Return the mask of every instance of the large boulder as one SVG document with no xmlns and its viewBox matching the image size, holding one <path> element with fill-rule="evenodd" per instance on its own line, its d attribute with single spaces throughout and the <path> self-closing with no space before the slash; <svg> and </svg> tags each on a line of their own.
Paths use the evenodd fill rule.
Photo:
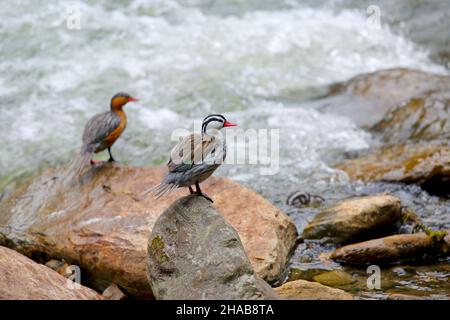
<svg viewBox="0 0 450 320">
<path fill-rule="evenodd" d="M 402 206 L 399 198 L 385 194 L 379 195 L 355 198 L 345 200 L 332 207 L 328 208 L 316 215 L 310 223 L 305 228 L 302 235 L 302 239 L 321 239 L 336 243 L 344 243 L 358 239 L 368 238 L 376 234 L 380 234 L 390 232 L 395 224 L 401 220 L 402 214 Z"/>
<path fill-rule="evenodd" d="M 13 250 L 0 246 L 0 300 L 101 300 L 103 297 L 93 290 L 67 279 L 51 269 L 41 264 L 39 264 Z"/>
<path fill-rule="evenodd" d="M 89 170 L 83 177 L 83 183 L 75 185 L 67 189 L 55 190 L 55 186 L 62 180 L 63 170 L 51 170 L 19 186 L 2 198 L 0 202 L 0 244 L 13 248 L 39 261 L 45 262 L 52 258 L 63 259 L 69 263 L 79 265 L 82 270 L 83 280 L 99 291 L 106 289 L 111 283 L 115 283 L 129 295 L 141 297 L 151 297 L 152 293 L 146 275 L 146 256 L 147 240 L 157 218 L 165 210 L 178 198 L 186 194 L 187 190 L 179 190 L 168 197 L 157 201 L 151 195 L 140 201 L 139 196 L 143 191 L 160 182 L 165 171 L 163 168 L 135 168 L 109 163 Z M 214 204 L 227 221 L 238 231 L 246 251 L 257 274 L 268 281 L 275 281 L 281 275 L 296 241 L 296 228 L 292 221 L 282 212 L 258 194 L 228 179 L 212 177 L 202 185 L 205 192 L 215 200 Z"/>
<path fill-rule="evenodd" d="M 414 101 L 410 99 L 418 99 L 426 105 L 430 104 L 436 96 L 430 96 L 430 93 L 435 92 L 445 93 L 450 91 L 450 77 L 441 75 L 432 74 L 420 71 L 401 68 L 383 70 L 357 76 L 345 82 L 333 85 L 330 89 L 330 95 L 327 99 L 326 110 L 332 112 L 352 118 L 357 124 L 364 127 L 371 128 L 384 119 L 387 113 L 402 105 L 406 101 Z"/>
<path fill-rule="evenodd" d="M 441 139 L 448 139 L 450 135 L 450 86 L 446 91 L 442 91 L 426 93 L 416 97 L 414 96 L 400 103 L 399 106 L 388 112 L 385 117 L 372 128 L 373 131 L 379 133 L 385 142 L 390 143 L 394 143 L 405 142 L 409 140 L 417 141 Z"/>
<path fill-rule="evenodd" d="M 237 232 L 216 210 L 209 201 L 203 198 L 191 195 L 178 200 L 162 213 L 155 224 L 148 243 L 148 276 L 156 299 L 222 299 L 226 300 L 239 299 L 275 299 L 276 295 L 270 286 L 257 276 L 245 252 L 241 241 Z"/>
<path fill-rule="evenodd" d="M 450 235 L 445 236 L 442 240 L 423 233 L 415 234 L 402 234 L 371 240 L 342 247 L 334 251 L 330 257 L 335 261 L 347 264 L 354 265 L 385 264 L 397 263 L 403 261 L 420 261 L 426 259 L 450 254 Z"/>
<path fill-rule="evenodd" d="M 346 172 L 351 178 L 360 180 L 369 181 L 399 182 L 419 185 L 426 190 L 433 194 L 447 196 L 450 194 L 450 146 L 448 142 L 428 142 L 422 143 L 392 145 L 380 148 L 367 155 L 354 159 L 348 160 L 336 167 Z"/>
<path fill-rule="evenodd" d="M 405 69 L 389 69 L 359 76 L 352 79 L 347 82 L 333 86 L 330 99 L 338 99 L 336 103 L 329 103 L 328 109 L 353 118 L 358 124 L 365 126 L 380 137 L 387 144 L 368 151 L 364 154 L 336 166 L 346 172 L 351 178 L 360 180 L 410 183 L 417 184 L 431 193 L 440 196 L 448 196 L 450 192 L 450 148 L 448 141 L 450 134 L 450 76 L 430 74 L 425 72 Z M 346 96 L 349 103 L 340 103 Z"/>
<path fill-rule="evenodd" d="M 294 280 L 286 283 L 279 287 L 275 288 L 275 290 L 279 296 L 286 299 L 301 300 L 353 300 L 353 296 L 343 290 L 329 287 L 316 282 L 312 282 L 304 280 Z"/>
<path fill-rule="evenodd" d="M 394 68 L 390 69 L 382 70 L 370 73 L 359 75 L 345 82 L 333 85 L 332 90 L 332 94 L 340 94 L 345 93 L 355 95 L 362 96 L 368 99 L 380 99 L 388 103 L 395 104 L 416 95 L 425 94 L 434 91 L 446 91 L 450 86 L 450 77 L 445 75 L 432 74 L 423 71 L 404 68 Z"/>
</svg>

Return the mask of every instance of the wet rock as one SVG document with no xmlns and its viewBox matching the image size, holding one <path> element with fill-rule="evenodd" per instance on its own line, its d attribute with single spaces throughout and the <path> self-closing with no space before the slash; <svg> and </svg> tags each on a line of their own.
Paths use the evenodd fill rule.
<svg viewBox="0 0 450 320">
<path fill-rule="evenodd" d="M 406 294 L 394 293 L 387 295 L 387 300 L 433 300 L 428 297 L 419 296 Z"/>
<path fill-rule="evenodd" d="M 403 261 L 420 261 L 441 256 L 447 256 L 450 252 L 450 234 L 442 239 L 437 239 L 424 233 L 418 233 L 416 234 L 402 234 L 371 240 L 342 247 L 336 250 L 331 254 L 331 258 L 336 261 L 347 264 L 355 265 L 386 264 L 397 263 Z"/>
<path fill-rule="evenodd" d="M 442 50 L 432 54 L 430 57 L 433 61 L 444 66 L 449 69 L 450 69 L 450 50 Z"/>
<path fill-rule="evenodd" d="M 279 287 L 275 288 L 275 290 L 281 297 L 286 299 L 305 300 L 353 300 L 352 295 L 342 290 L 328 287 L 319 283 L 302 280 L 297 280 L 288 282 Z"/>
<path fill-rule="evenodd" d="M 381 99 L 387 102 L 389 101 L 394 104 L 416 95 L 427 93 L 431 91 L 444 91 L 450 87 L 450 77 L 443 75 L 432 74 L 422 71 L 403 68 L 394 68 L 390 69 L 382 70 L 371 73 L 359 75 L 341 84 L 335 84 L 332 92 L 335 94 L 344 93 L 344 92 L 373 99 Z"/>
<path fill-rule="evenodd" d="M 332 268 L 324 265 L 320 263 L 305 263 L 300 266 L 291 267 L 289 271 L 288 277 L 288 281 L 301 280 L 313 281 L 315 276 L 323 274 L 334 270 Z"/>
<path fill-rule="evenodd" d="M 219 214 L 209 201 L 203 198 L 191 195 L 180 199 L 163 212 L 156 222 L 148 242 L 148 276 L 156 299 L 187 299 L 191 300 L 202 299 L 272 299 L 277 297 L 271 287 L 256 275 L 246 254 L 238 234 L 234 228 Z"/>
<path fill-rule="evenodd" d="M 429 142 L 425 143 L 403 144 L 383 147 L 365 156 L 349 160 L 336 167 L 346 172 L 351 178 L 359 180 L 371 181 L 399 182 L 419 185 L 426 190 L 433 194 L 441 196 L 448 196 L 450 192 L 450 145 L 446 142 Z"/>
<path fill-rule="evenodd" d="M 321 239 L 337 243 L 344 243 L 357 239 L 368 238 L 374 234 L 385 233 L 391 230 L 393 225 L 401 219 L 402 215 L 402 207 L 400 199 L 389 195 L 377 195 L 373 196 L 363 197 L 346 200 L 317 214 L 314 218 L 303 231 L 302 238 L 307 239 Z"/>
<path fill-rule="evenodd" d="M 415 98 L 422 99 L 427 103 L 427 95 L 432 92 L 448 92 L 450 89 L 450 77 L 446 76 L 431 74 L 419 71 L 400 68 L 379 71 L 372 73 L 360 75 L 345 82 L 332 86 L 329 101 L 325 109 L 332 112 L 351 118 L 359 125 L 364 127 L 371 128 L 384 118 L 388 112 L 400 106 L 403 102 Z"/>
<path fill-rule="evenodd" d="M 356 279 L 355 279 L 348 273 L 342 270 L 334 270 L 332 271 L 320 274 L 314 276 L 313 280 L 327 286 L 336 287 L 342 287 L 356 282 Z"/>
<path fill-rule="evenodd" d="M 450 195 L 450 148 L 448 142 L 450 134 L 450 77 L 405 69 L 391 69 L 360 76 L 334 87 L 334 93 L 338 96 L 350 97 L 348 116 L 354 118 L 362 117 L 355 120 L 378 134 L 387 145 L 381 146 L 355 159 L 350 159 L 336 167 L 349 173 L 350 178 L 367 181 L 378 181 L 412 183 L 416 184 L 433 194 L 446 197 Z M 341 114 L 340 107 L 336 110 Z M 335 107 L 331 102 L 330 108 Z"/>
<path fill-rule="evenodd" d="M 43 265 L 37 263 L 13 250 L 0 246 L 0 300 L 12 299 L 15 300 L 101 300 L 103 297 L 93 290 L 70 281 L 51 269 Z"/>
<path fill-rule="evenodd" d="M 379 133 L 385 142 L 390 143 L 396 143 L 405 142 L 409 140 L 420 141 L 425 140 L 446 139 L 450 137 L 450 87 L 445 91 L 425 93 L 417 97 L 413 97 L 402 102 L 399 106 L 388 112 L 384 118 L 372 128 L 373 131 Z"/>
<path fill-rule="evenodd" d="M 287 277 L 288 281 L 301 280 L 314 281 L 315 276 L 335 270 L 341 269 L 340 264 L 328 258 L 331 253 L 335 248 L 335 245 L 331 243 L 324 244 L 320 241 L 314 240 L 306 240 L 298 245 L 291 259 L 291 263 L 288 270 Z"/>
<path fill-rule="evenodd" d="M 8 196 L 3 198 L 0 203 L 0 244 L 13 248 L 44 263 L 52 258 L 63 259 L 69 263 L 79 265 L 83 271 L 82 280 L 102 292 L 112 283 L 116 283 L 129 295 L 145 298 L 152 296 L 146 275 L 146 250 L 148 237 L 158 216 L 176 199 L 186 194 L 187 190 L 180 190 L 167 198 L 157 201 L 150 195 L 142 201 L 137 200 L 139 194 L 160 181 L 165 171 L 163 168 L 137 168 L 127 167 L 116 164 L 107 164 L 91 170 L 83 177 L 83 184 L 74 186 L 68 190 L 59 192 L 56 197 L 49 197 L 54 191 L 55 183 L 61 179 L 61 170 L 51 170 L 19 186 Z M 246 251 L 257 274 L 269 281 L 275 281 L 282 273 L 288 259 L 289 254 L 296 241 L 296 228 L 290 219 L 281 211 L 255 192 L 227 179 L 213 177 L 205 182 L 203 188 L 215 201 L 214 205 L 239 233 Z"/>
<path fill-rule="evenodd" d="M 127 297 L 120 289 L 117 285 L 113 283 L 107 288 L 103 291 L 102 296 L 107 299 L 110 300 L 123 300 L 127 298 Z"/>
</svg>

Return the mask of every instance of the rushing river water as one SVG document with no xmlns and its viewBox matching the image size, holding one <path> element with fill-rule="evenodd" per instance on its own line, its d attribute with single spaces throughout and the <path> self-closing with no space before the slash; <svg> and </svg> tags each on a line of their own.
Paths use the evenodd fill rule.
<svg viewBox="0 0 450 320">
<path fill-rule="evenodd" d="M 294 209 L 284 204 L 287 194 L 299 190 L 321 195 L 328 204 L 345 197 L 388 191 L 398 195 L 416 210 L 427 223 L 436 228 L 450 227 L 450 210 L 447 203 L 429 195 L 417 188 L 385 184 L 366 184 L 350 182 L 344 173 L 331 167 L 348 153 L 369 148 L 375 139 L 347 118 L 324 113 L 310 106 L 309 100 L 320 94 L 325 86 L 363 73 L 394 67 L 406 67 L 444 74 L 450 73 L 445 65 L 436 63 L 433 54 L 448 47 L 449 1 L 379 1 L 381 27 L 376 29 L 368 25 L 367 6 L 378 1 L 324 1 L 319 5 L 316 1 L 284 0 L 195 0 L 63 1 L 21 0 L 3 3 L 0 13 L 0 170 L 0 188 L 10 182 L 51 166 L 66 164 L 79 148 L 82 128 L 89 117 L 108 108 L 111 96 L 118 91 L 126 91 L 140 98 L 140 102 L 125 107 L 129 118 L 127 131 L 114 147 L 115 158 L 129 165 L 159 165 L 165 162 L 174 142 L 169 139 L 174 128 L 191 128 L 193 122 L 210 113 L 223 113 L 242 128 L 280 129 L 280 171 L 274 176 L 261 176 L 258 166 L 223 166 L 217 173 L 249 185 L 290 214 L 300 231 L 318 209 Z M 399 287 L 414 289 L 407 281 Z M 295 101 L 283 99 L 294 94 Z"/>
</svg>

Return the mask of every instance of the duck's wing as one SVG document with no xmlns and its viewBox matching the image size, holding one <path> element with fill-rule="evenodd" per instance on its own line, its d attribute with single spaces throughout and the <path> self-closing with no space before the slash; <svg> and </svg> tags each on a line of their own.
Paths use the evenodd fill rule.
<svg viewBox="0 0 450 320">
<path fill-rule="evenodd" d="M 190 169 L 196 165 L 202 164 L 204 160 L 214 149 L 214 139 L 207 136 L 203 136 L 199 134 L 190 134 L 182 139 L 176 146 L 172 149 L 171 154 L 169 161 L 167 165 L 170 172 L 181 172 L 186 171 Z"/>
<path fill-rule="evenodd" d="M 121 121 L 119 116 L 118 116 L 113 112 L 104 112 L 96 115 L 89 120 L 85 127 L 83 134 L 82 140 L 85 147 L 94 146 L 100 143 L 110 135 L 113 131 L 119 127 Z"/>
</svg>

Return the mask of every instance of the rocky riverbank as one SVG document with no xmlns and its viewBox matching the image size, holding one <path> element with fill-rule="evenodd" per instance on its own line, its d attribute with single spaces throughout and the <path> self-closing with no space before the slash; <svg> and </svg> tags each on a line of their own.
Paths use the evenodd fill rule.
<svg viewBox="0 0 450 320">
<path fill-rule="evenodd" d="M 441 196 L 449 196 L 450 184 L 450 146 L 448 140 L 450 136 L 450 77 L 430 74 L 404 69 L 394 69 L 361 76 L 351 80 L 347 84 L 336 85 L 335 90 L 337 94 L 356 97 L 365 102 L 354 107 L 359 109 L 359 115 L 354 116 L 348 111 L 348 116 L 352 117 L 358 122 L 364 125 L 381 140 L 380 146 L 356 158 L 344 162 L 337 167 L 348 173 L 352 178 L 368 181 L 379 181 L 412 183 L 417 184 L 429 192 Z"/>
<path fill-rule="evenodd" d="M 205 185 L 209 193 L 215 200 L 214 206 L 203 198 L 196 196 L 183 197 L 181 191 L 158 203 L 151 197 L 142 200 L 138 196 L 143 188 L 159 180 L 164 172 L 160 169 L 132 168 L 114 164 L 91 168 L 81 182 L 61 192 L 54 189 L 63 175 L 64 169 L 50 170 L 11 189 L 0 203 L 2 212 L 0 228 L 0 269 L 3 275 L 0 280 L 5 290 L 0 291 L 0 299 L 98 299 L 119 300 L 128 298 L 193 299 L 352 299 L 351 294 L 307 281 L 291 283 L 274 291 L 268 283 L 281 282 L 289 257 L 297 242 L 296 228 L 287 216 L 256 193 L 227 179 L 213 178 Z M 31 277 L 35 285 L 30 289 L 26 286 Z M 72 282 L 77 276 L 81 281 L 81 285 Z M 17 272 L 25 268 L 31 272 Z"/>
<path fill-rule="evenodd" d="M 411 200 L 408 193 L 418 186 L 448 208 L 450 191 L 449 123 L 450 115 L 450 77 L 403 69 L 392 69 L 359 76 L 346 82 L 333 85 L 328 96 L 318 103 L 322 110 L 338 114 L 345 114 L 374 136 L 373 146 L 363 152 L 350 154 L 347 158 L 336 163 L 336 168 L 344 171 L 354 182 L 364 186 L 370 185 L 379 192 L 384 188 L 396 190 L 395 195 L 388 192 L 380 194 L 366 193 L 362 196 L 349 199 L 341 199 L 330 204 L 325 201 L 317 208 L 311 209 L 317 211 L 304 229 L 302 236 L 304 242 L 297 248 L 287 280 L 312 280 L 355 293 L 360 297 L 394 298 L 398 294 L 411 298 L 427 298 L 420 290 L 391 291 L 405 283 L 405 276 L 419 288 L 433 282 L 434 288 L 439 288 L 432 294 L 434 298 L 450 298 L 447 284 L 449 277 L 448 270 L 442 267 L 449 263 L 449 238 L 447 229 L 450 225 L 449 214 L 435 212 L 442 215 L 442 222 L 430 228 L 420 219 L 413 209 L 422 199 Z M 371 292 L 366 285 L 367 274 L 365 269 L 371 264 L 382 268 L 382 285 L 380 289 Z M 422 271 L 402 273 L 403 268 Z M 427 220 L 440 219 L 427 216 Z M 327 195 L 319 195 L 326 200 Z M 306 203 L 304 211 L 308 211 Z"/>
<path fill-rule="evenodd" d="M 148 237 L 159 215 L 174 201 L 185 193 L 185 190 L 177 192 L 161 201 L 157 201 L 151 196 L 141 201 L 137 196 L 144 190 L 158 182 L 163 175 L 164 169 L 133 168 L 107 163 L 105 166 L 91 170 L 83 183 L 63 192 L 54 189 L 64 170 L 51 170 L 33 179 L 28 180 L 5 196 L 0 203 L 0 244 L 9 247 L 42 263 L 52 259 L 63 259 L 69 263 L 79 265 L 82 271 L 84 281 L 97 290 L 102 291 L 112 283 L 118 284 L 128 295 L 138 297 L 152 297 L 152 292 L 148 283 L 146 271 L 146 257 Z M 270 283 L 278 280 L 284 271 L 290 254 L 295 245 L 297 235 L 295 226 L 285 214 L 256 193 L 229 180 L 213 177 L 204 186 L 215 200 L 215 205 L 221 213 L 238 231 L 253 267 L 258 275 Z"/>
<path fill-rule="evenodd" d="M 399 187 L 395 193 L 378 188 L 358 196 L 330 200 L 327 194 L 313 195 L 302 194 L 299 199 L 290 199 L 289 204 L 312 214 L 307 226 L 302 226 L 256 192 L 228 179 L 213 177 L 206 182 L 204 188 L 215 201 L 213 205 L 201 198 L 186 195 L 186 190 L 180 190 L 160 202 L 149 196 L 140 200 L 139 193 L 161 180 L 163 168 L 140 168 L 108 163 L 91 169 L 79 183 L 63 190 L 58 187 L 65 168 L 51 169 L 35 177 L 16 182 L 5 189 L 0 200 L 0 268 L 4 275 L 0 280 L 12 295 L 0 290 L 0 298 L 61 299 L 171 299 L 176 298 L 279 299 L 346 299 L 373 297 L 388 299 L 428 298 L 420 293 L 398 290 L 398 284 L 406 280 L 434 283 L 433 298 L 448 298 L 449 221 L 444 211 L 442 223 L 430 227 L 422 216 L 404 196 L 410 187 L 428 192 L 444 205 L 448 204 L 450 173 L 448 112 L 450 85 L 449 77 L 439 76 L 403 69 L 395 69 L 359 76 L 347 82 L 332 86 L 323 108 L 329 112 L 346 113 L 376 138 L 376 143 L 363 153 L 352 153 L 334 165 L 348 174 L 350 184 Z M 381 287 L 374 293 L 368 289 L 366 267 L 376 265 L 382 269 Z M 81 286 L 75 295 L 67 289 L 73 265 L 81 269 Z M 37 277 L 36 288 L 25 294 L 27 278 L 44 270 L 47 277 Z M 15 268 L 11 259 L 27 267 L 30 272 L 23 274 L 13 274 Z M 40 287 L 49 289 L 49 294 L 39 291 Z M 11 277 L 21 278 L 13 284 Z"/>
</svg>

